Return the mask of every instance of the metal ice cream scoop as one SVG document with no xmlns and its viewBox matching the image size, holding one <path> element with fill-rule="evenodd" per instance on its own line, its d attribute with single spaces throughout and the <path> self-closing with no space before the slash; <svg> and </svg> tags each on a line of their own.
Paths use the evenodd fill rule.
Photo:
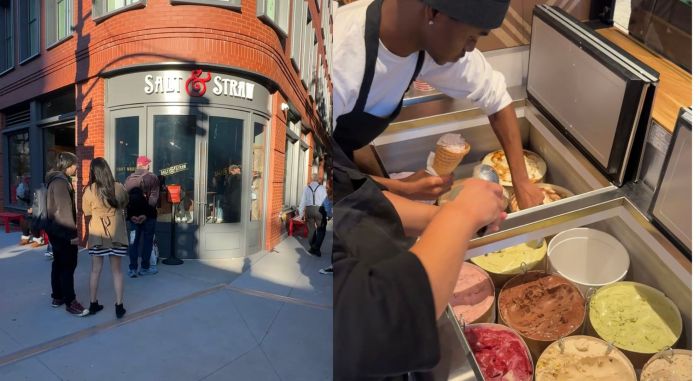
<svg viewBox="0 0 700 381">
<path fill-rule="evenodd" d="M 474 167 L 473 172 L 473 177 L 477 178 L 497 184 L 500 184 L 499 177 L 494 168 L 489 165 L 485 164 L 479 164 Z M 477 235 L 480 237 L 484 235 L 488 226 L 484 226 L 477 231 Z"/>
</svg>

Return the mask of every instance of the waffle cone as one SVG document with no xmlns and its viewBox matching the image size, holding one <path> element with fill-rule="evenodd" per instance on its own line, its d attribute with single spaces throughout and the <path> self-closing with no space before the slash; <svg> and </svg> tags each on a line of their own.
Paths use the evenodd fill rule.
<svg viewBox="0 0 700 381">
<path fill-rule="evenodd" d="M 467 155 L 470 150 L 470 146 L 466 144 L 463 150 L 459 152 L 449 150 L 444 146 L 437 144 L 436 150 L 432 166 L 433 170 L 440 176 L 447 176 L 451 174 L 459 164 L 465 155 Z"/>
</svg>

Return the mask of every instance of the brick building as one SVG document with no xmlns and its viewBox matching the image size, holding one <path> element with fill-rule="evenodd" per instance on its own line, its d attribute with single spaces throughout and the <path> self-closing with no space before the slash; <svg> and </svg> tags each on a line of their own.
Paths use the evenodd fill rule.
<svg viewBox="0 0 700 381">
<path fill-rule="evenodd" d="M 87 183 L 90 159 L 100 156 L 107 158 L 119 182 L 134 170 L 137 155 L 147 155 L 153 160 L 152 169 L 164 184 L 180 184 L 182 200 L 175 208 L 177 255 L 182 258 L 240 257 L 275 246 L 286 234 L 281 217 L 296 206 L 311 171 L 323 172 L 331 119 L 330 48 L 333 2 L 325 0 L 0 0 L 0 107 L 2 207 L 7 210 L 26 210 L 21 194 L 40 185 L 57 152 L 74 151 L 82 161 L 76 180 L 79 206 L 82 187 Z M 171 208 L 161 193 L 157 233 L 162 252 L 169 253 Z M 229 174 L 236 164 L 242 171 L 237 177 Z"/>
</svg>

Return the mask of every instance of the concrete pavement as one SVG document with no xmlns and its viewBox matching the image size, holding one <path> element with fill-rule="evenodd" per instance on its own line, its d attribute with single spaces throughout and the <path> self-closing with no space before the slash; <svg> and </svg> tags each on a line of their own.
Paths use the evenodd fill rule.
<svg viewBox="0 0 700 381">
<path fill-rule="evenodd" d="M 330 223 L 322 259 L 306 255 L 299 238 L 287 238 L 271 252 L 261 252 L 243 259 L 186 261 L 182 266 L 158 265 L 159 275 L 125 279 L 125 307 L 128 313 L 120 320 L 115 319 L 112 280 L 108 265 L 103 268 L 98 297 L 105 309 L 96 315 L 79 318 L 69 315 L 64 308 L 50 308 L 50 261 L 43 256 L 44 247 L 34 249 L 18 246 L 19 233 L 0 234 L 0 380 L 7 380 L 305 380 L 330 380 L 332 376 L 332 276 L 319 274 L 318 270 L 330 264 L 332 225 Z M 87 307 L 90 260 L 87 251 L 79 253 L 75 284 L 78 300 Z M 125 275 L 129 259 L 124 258 L 122 265 Z"/>
</svg>

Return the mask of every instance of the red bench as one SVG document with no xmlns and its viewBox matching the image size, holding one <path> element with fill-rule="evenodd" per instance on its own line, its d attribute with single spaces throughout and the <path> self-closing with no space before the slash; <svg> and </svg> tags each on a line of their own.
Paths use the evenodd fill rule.
<svg viewBox="0 0 700 381">
<path fill-rule="evenodd" d="M 5 226 L 5 231 L 6 233 L 10 233 L 10 222 L 12 221 L 16 221 L 21 226 L 22 223 L 24 219 L 24 215 L 19 213 L 9 212 L 0 212 L 0 220 Z"/>
<path fill-rule="evenodd" d="M 305 239 L 308 235 L 308 229 L 305 222 L 299 219 L 293 218 L 291 218 L 287 221 L 289 221 L 289 225 L 288 229 L 289 237 L 292 237 L 295 230 L 296 230 L 301 227 L 303 236 Z"/>
</svg>

